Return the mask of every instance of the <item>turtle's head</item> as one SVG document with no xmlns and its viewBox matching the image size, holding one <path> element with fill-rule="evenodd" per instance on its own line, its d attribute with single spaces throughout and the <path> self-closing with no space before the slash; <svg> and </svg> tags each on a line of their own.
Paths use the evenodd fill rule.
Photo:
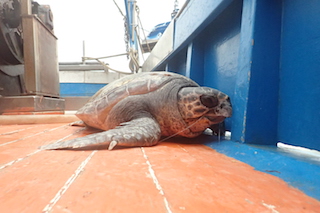
<svg viewBox="0 0 320 213">
<path fill-rule="evenodd" d="M 178 94 L 178 104 L 180 112 L 182 116 L 186 123 L 191 124 L 197 121 L 197 123 L 194 128 L 200 131 L 202 131 L 213 124 L 221 123 L 226 117 L 231 117 L 232 113 L 232 108 L 229 96 L 215 89 L 210 88 L 206 87 L 185 87 L 180 90 Z"/>
</svg>

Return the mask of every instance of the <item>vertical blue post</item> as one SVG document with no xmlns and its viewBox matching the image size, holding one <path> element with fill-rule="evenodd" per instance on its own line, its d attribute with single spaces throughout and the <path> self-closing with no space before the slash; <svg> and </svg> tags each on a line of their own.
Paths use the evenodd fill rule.
<svg viewBox="0 0 320 213">
<path fill-rule="evenodd" d="M 186 69 L 187 63 L 186 65 L 187 59 L 187 49 L 182 49 L 179 53 L 175 55 L 174 60 L 172 60 L 168 61 L 167 70 L 168 71 L 170 71 L 181 74 L 182 75 L 186 75 Z"/>
<path fill-rule="evenodd" d="M 245 0 L 243 4 L 241 32 L 239 56 L 239 69 L 237 75 L 233 104 L 234 113 L 232 125 L 232 139 L 236 141 L 249 143 L 262 144 L 277 144 L 278 104 L 279 82 L 279 69 L 281 26 L 281 1 L 275 0 Z"/>
<path fill-rule="evenodd" d="M 243 1 L 242 22 L 241 27 L 240 50 L 239 49 L 240 55 L 238 64 L 239 68 L 237 76 L 236 85 L 234 94 L 233 105 L 233 113 L 232 136 L 233 140 L 241 142 L 245 142 L 247 115 L 247 108 L 249 89 L 251 70 L 252 47 L 254 24 L 254 17 L 256 10 L 256 0 Z"/>
<path fill-rule="evenodd" d="M 203 84 L 204 65 L 203 60 L 203 47 L 199 44 L 194 41 L 188 45 L 187 51 L 186 70 L 186 76 L 190 78 L 195 81 L 201 85 Z"/>
<path fill-rule="evenodd" d="M 126 20 L 128 25 L 129 41 L 130 47 L 135 49 L 136 50 L 138 49 L 137 38 L 135 30 L 133 25 L 135 9 L 135 3 L 134 5 L 135 0 L 124 0 L 125 4 L 126 14 Z"/>
</svg>

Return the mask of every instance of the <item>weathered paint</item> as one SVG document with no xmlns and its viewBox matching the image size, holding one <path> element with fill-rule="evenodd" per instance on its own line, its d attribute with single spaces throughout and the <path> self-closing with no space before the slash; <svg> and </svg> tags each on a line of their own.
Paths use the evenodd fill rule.
<svg viewBox="0 0 320 213">
<path fill-rule="evenodd" d="M 239 160 L 252 166 L 257 170 L 263 172 L 276 176 L 284 180 L 290 185 L 303 191 L 310 196 L 320 200 L 320 161 L 313 161 L 306 158 L 298 158 L 287 153 L 281 152 L 276 148 L 272 146 L 252 146 L 234 142 L 232 141 L 225 141 L 223 140 L 219 142 L 210 142 L 206 144 L 221 153 Z"/>
<path fill-rule="evenodd" d="M 246 164 L 217 152 L 207 146 L 193 143 L 213 139 L 208 137 L 192 139 L 193 144 L 188 144 L 191 139 L 170 140 L 153 147 L 120 149 L 110 151 L 101 149 L 97 151 L 91 150 L 80 150 L 38 151 L 40 145 L 51 143 L 51 140 L 65 140 L 76 137 L 81 137 L 93 132 L 77 127 L 73 127 L 65 123 L 60 124 L 20 125 L 1 126 L 0 131 L 1 139 L 14 142 L 0 147 L 0 165 L 8 165 L 0 168 L 0 208 L 2 213 L 23 212 L 188 212 L 287 212 L 317 213 L 320 207 L 320 202 L 308 196 L 299 190 L 288 185 L 278 177 L 258 171 Z M 269 169 L 279 169 L 273 167 Z"/>
<path fill-rule="evenodd" d="M 241 35 L 238 74 L 236 81 L 235 93 L 234 97 L 235 117 L 234 126 L 232 126 L 233 134 L 233 140 L 242 142 L 260 144 L 276 144 L 277 140 L 278 94 L 279 80 L 280 40 L 281 18 L 281 2 L 277 1 L 263 1 L 246 0 L 243 5 Z"/>
<path fill-rule="evenodd" d="M 286 143 L 320 150 L 320 135 L 317 131 L 320 127 L 320 113 L 319 109 L 320 97 L 320 68 L 320 2 L 315 0 L 309 1 L 307 5 L 304 0 L 245 0 L 241 1 L 235 0 L 199 1 L 191 0 L 175 21 L 174 42 L 174 50 L 161 62 L 154 69 L 165 66 L 167 70 L 183 74 L 195 80 L 200 84 L 216 88 L 228 94 L 233 104 L 233 117 L 226 120 L 226 127 L 232 131 L 232 140 L 244 143 L 275 145 L 279 141 Z"/>
</svg>

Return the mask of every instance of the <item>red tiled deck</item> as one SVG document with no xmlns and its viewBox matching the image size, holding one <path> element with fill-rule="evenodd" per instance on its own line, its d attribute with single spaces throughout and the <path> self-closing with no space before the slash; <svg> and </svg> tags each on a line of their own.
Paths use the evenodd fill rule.
<svg viewBox="0 0 320 213">
<path fill-rule="evenodd" d="M 65 123 L 57 123 L 18 125 L 0 125 L 0 213 L 71 212 L 150 212 L 154 213 L 159 212 L 211 212 L 257 212 L 261 213 L 320 212 L 320 202 L 289 186 L 285 182 L 278 178 L 268 174 L 256 171 L 248 165 L 221 154 L 206 146 L 198 144 L 183 144 L 166 142 L 154 147 L 140 148 L 117 149 L 112 151 L 104 150 L 86 150 L 76 151 L 72 150 L 44 151 L 37 150 L 39 146 L 58 140 L 66 140 L 71 138 L 83 136 L 91 132 L 80 127 L 73 127 L 68 125 L 67 120 L 61 120 Z"/>
</svg>

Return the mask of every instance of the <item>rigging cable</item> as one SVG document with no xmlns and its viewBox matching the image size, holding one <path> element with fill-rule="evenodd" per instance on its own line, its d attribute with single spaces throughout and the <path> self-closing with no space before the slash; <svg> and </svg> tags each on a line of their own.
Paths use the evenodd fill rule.
<svg viewBox="0 0 320 213">
<path fill-rule="evenodd" d="M 90 57 L 83 57 L 82 59 L 83 61 L 88 60 L 95 60 L 100 63 L 104 67 L 106 72 L 110 70 L 123 74 L 130 74 L 138 72 L 138 71 L 141 67 L 139 61 L 139 51 L 129 47 L 129 38 L 127 18 L 126 17 L 115 0 L 113 0 L 114 4 L 115 4 L 119 11 L 119 12 L 123 18 L 124 22 L 125 33 L 124 38 L 126 46 L 126 51 L 127 53 L 109 56 L 103 57 L 96 57 L 98 58 Z M 104 63 L 101 59 L 119 56 L 123 56 L 121 55 L 127 55 L 127 57 L 130 61 L 129 62 L 129 68 L 131 71 L 131 73 L 114 69 L 109 66 L 108 64 Z M 138 23 L 135 27 L 134 25 L 133 28 L 134 32 L 136 32 L 138 44 L 142 54 L 141 53 L 143 60 L 144 61 L 142 44 L 140 34 L 140 28 L 142 29 L 143 35 L 146 41 L 146 37 L 144 31 L 143 32 L 142 22 L 140 18 L 139 13 L 140 12 L 139 7 L 138 7 L 135 2 L 134 6 L 134 10 L 135 8 L 137 15 Z M 150 51 L 150 49 L 149 44 L 147 42 L 147 46 Z"/>
</svg>

